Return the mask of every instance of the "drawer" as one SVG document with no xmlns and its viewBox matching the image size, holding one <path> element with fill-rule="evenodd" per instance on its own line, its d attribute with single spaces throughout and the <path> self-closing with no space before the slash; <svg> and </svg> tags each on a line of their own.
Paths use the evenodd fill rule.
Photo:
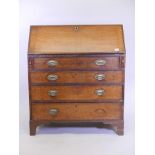
<svg viewBox="0 0 155 155">
<path fill-rule="evenodd" d="M 119 57 L 102 56 L 98 57 L 94 56 L 96 57 L 69 57 L 61 58 L 63 57 L 57 58 L 34 58 L 34 63 L 33 65 L 34 69 L 48 69 L 50 70 L 61 69 L 59 70 L 64 69 L 85 69 L 83 70 L 92 69 L 118 69 L 119 67 Z"/>
<path fill-rule="evenodd" d="M 99 72 L 93 71 L 92 72 L 86 71 L 67 71 L 65 72 L 31 72 L 30 74 L 31 78 L 31 82 L 34 83 L 102 83 L 106 82 L 113 83 L 119 83 L 123 82 L 124 77 L 123 76 L 123 71 L 97 71 Z"/>
<path fill-rule="evenodd" d="M 93 103 L 72 103 L 62 104 L 52 103 L 54 104 L 48 103 L 41 103 L 37 104 L 32 104 L 32 119 L 35 120 L 51 120 L 70 121 L 74 120 L 78 121 L 79 120 L 83 121 L 92 120 L 90 121 L 97 120 L 104 120 L 108 119 L 113 120 L 121 119 L 122 117 L 122 105 L 119 103 L 99 103 L 101 104 Z"/>
<path fill-rule="evenodd" d="M 87 101 L 89 100 L 94 101 L 106 99 L 109 100 L 121 100 L 122 98 L 122 86 L 117 85 L 113 86 L 103 86 L 99 85 L 91 86 L 81 86 L 77 85 L 75 86 L 31 86 L 31 97 L 33 101 L 46 100 L 51 100 L 56 101 L 54 100 L 61 101 L 59 100 L 66 101 Z"/>
</svg>

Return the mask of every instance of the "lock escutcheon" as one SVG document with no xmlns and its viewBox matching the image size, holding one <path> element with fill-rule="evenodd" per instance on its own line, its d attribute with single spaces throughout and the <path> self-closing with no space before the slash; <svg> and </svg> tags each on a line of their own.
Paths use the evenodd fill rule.
<svg viewBox="0 0 155 155">
<path fill-rule="evenodd" d="M 79 26 L 74 26 L 74 31 L 78 31 L 79 30 Z"/>
</svg>

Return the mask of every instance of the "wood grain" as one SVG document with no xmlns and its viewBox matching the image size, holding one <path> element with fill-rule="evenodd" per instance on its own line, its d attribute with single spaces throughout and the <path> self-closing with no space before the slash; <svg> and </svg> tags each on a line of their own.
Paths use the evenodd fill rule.
<svg viewBox="0 0 155 155">
<path fill-rule="evenodd" d="M 91 57 L 77 57 L 69 58 L 71 57 L 57 58 L 34 58 L 34 62 L 33 67 L 35 69 L 67 69 L 84 69 L 82 70 L 89 69 L 118 69 L 120 68 L 119 63 L 120 65 L 119 58 L 120 57 L 107 57 L 103 55 L 98 57 L 97 56 Z M 55 66 L 52 66 L 52 67 L 47 64 L 49 60 L 54 60 L 58 62 L 59 63 Z M 96 65 L 96 60 L 104 60 L 106 61 L 105 65 L 101 66 Z"/>
<path fill-rule="evenodd" d="M 50 71 L 52 72 L 31 72 L 30 74 L 31 78 L 31 82 L 34 83 L 66 83 L 64 84 L 69 83 L 101 83 L 99 84 L 106 83 L 119 83 L 123 82 L 124 78 L 123 77 L 123 71 L 97 71 L 84 71 L 78 72 L 80 71 L 74 71 L 58 72 L 54 72 Z M 48 80 L 48 78 L 46 78 L 50 75 L 56 75 L 57 77 L 57 79 L 55 80 Z M 103 75 L 106 77 L 102 80 L 97 80 L 96 77 L 98 75 Z"/>
<path fill-rule="evenodd" d="M 95 86 L 31 86 L 31 96 L 33 101 L 42 100 L 79 100 L 100 100 L 106 99 L 115 100 L 121 100 L 122 98 L 122 86 L 105 86 L 97 85 Z M 51 91 L 49 90 L 54 90 L 58 91 L 57 96 L 52 97 L 48 95 L 48 91 Z M 95 91 L 98 89 L 103 89 L 105 92 L 103 96 L 97 96 Z"/>
<path fill-rule="evenodd" d="M 76 31 L 74 25 L 70 25 L 66 26 L 32 26 L 30 31 L 29 46 L 29 50 L 28 48 L 29 53 L 34 54 L 48 54 L 73 53 L 93 53 L 91 52 L 101 53 L 106 52 L 104 53 L 109 53 L 113 52 L 116 53 L 118 52 L 114 50 L 119 48 L 119 52 L 122 53 L 125 51 L 124 41 L 123 36 L 123 30 L 122 25 L 82 25 L 78 26 L 78 30 Z"/>
<path fill-rule="evenodd" d="M 28 58 L 28 67 L 30 114 L 30 135 L 35 135 L 37 126 L 42 124 L 57 123 L 87 123 L 85 122 L 94 123 L 102 123 L 110 125 L 118 135 L 123 135 L 124 129 L 124 78 L 125 70 L 124 72 L 125 64 L 125 49 L 123 31 L 123 25 L 79 25 L 78 27 L 75 25 L 67 25 L 65 26 L 31 26 L 29 41 Z M 105 79 L 101 81 L 96 80 L 95 77 L 98 74 L 105 74 Z M 49 81 L 46 77 L 51 74 L 58 77 L 56 81 Z M 47 92 L 51 90 L 55 90 L 58 91 L 57 95 L 53 97 L 49 96 Z M 104 60 L 106 61 L 105 65 L 101 66 L 96 65 L 96 60 Z M 48 113 L 50 109 L 57 109 L 58 113 L 54 116 Z M 51 60 L 55 60 L 59 63 L 52 67 L 47 64 Z M 99 89 L 104 90 L 104 94 L 102 96 L 98 96 L 95 91 Z"/>
<path fill-rule="evenodd" d="M 65 104 L 51 104 L 42 103 L 38 104 L 32 104 L 32 119 L 35 120 L 61 120 L 61 121 L 65 120 L 69 121 L 74 120 L 83 120 L 81 121 L 87 120 L 91 120 L 91 121 L 95 120 L 99 120 L 112 119 L 117 120 L 122 118 L 122 107 L 120 103 L 111 104 L 109 103 L 105 104 L 107 103 L 96 104 L 98 103 L 91 104 L 87 104 L 81 103 L 83 104 L 77 103 L 68 103 L 64 105 Z M 57 109 L 60 111 L 54 116 L 50 115 L 49 112 L 50 109 Z"/>
</svg>

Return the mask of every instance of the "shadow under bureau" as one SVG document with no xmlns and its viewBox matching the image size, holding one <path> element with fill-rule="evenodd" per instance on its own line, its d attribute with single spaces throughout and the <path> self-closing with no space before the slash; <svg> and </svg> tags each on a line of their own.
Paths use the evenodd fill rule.
<svg viewBox="0 0 155 155">
<path fill-rule="evenodd" d="M 68 25 L 64 26 L 31 26 L 30 33 L 28 55 L 29 92 L 30 112 L 30 135 L 35 135 L 37 126 L 44 124 L 56 123 L 61 124 L 73 123 L 77 124 L 81 123 L 86 124 L 100 123 L 107 124 L 119 135 L 123 135 L 124 127 L 124 121 L 123 117 L 124 113 L 124 89 L 125 55 L 125 50 L 122 25 L 81 25 L 77 26 Z"/>
</svg>

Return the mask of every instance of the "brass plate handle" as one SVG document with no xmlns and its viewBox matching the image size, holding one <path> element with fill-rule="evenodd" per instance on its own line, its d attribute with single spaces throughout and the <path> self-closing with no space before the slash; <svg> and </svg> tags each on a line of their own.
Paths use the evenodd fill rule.
<svg viewBox="0 0 155 155">
<path fill-rule="evenodd" d="M 50 115 L 55 116 L 59 113 L 59 109 L 58 109 L 52 108 L 54 109 L 50 109 L 49 112 Z"/>
<path fill-rule="evenodd" d="M 95 61 L 95 64 L 98 66 L 102 66 L 106 64 L 106 61 L 102 59 L 99 59 Z"/>
<path fill-rule="evenodd" d="M 52 67 L 58 65 L 58 61 L 54 60 L 51 60 L 47 62 L 48 66 Z"/>
<path fill-rule="evenodd" d="M 95 79 L 100 81 L 104 79 L 105 79 L 105 74 L 97 74 L 95 77 Z"/>
<path fill-rule="evenodd" d="M 54 81 L 58 79 L 58 76 L 53 74 L 49 74 L 51 75 L 48 75 L 47 79 L 51 81 Z"/>
<path fill-rule="evenodd" d="M 48 95 L 52 97 L 57 96 L 58 92 L 57 90 L 50 90 L 49 92 L 48 90 Z"/>
<path fill-rule="evenodd" d="M 101 96 L 103 96 L 105 92 L 103 89 L 97 89 L 96 91 L 96 95 Z"/>
</svg>

